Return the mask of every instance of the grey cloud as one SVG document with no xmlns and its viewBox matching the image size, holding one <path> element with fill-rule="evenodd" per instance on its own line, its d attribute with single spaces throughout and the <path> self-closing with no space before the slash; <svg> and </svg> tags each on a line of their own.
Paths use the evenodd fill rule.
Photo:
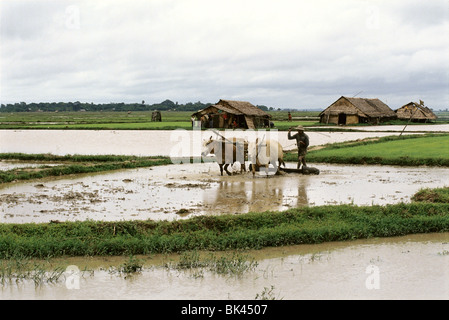
<svg viewBox="0 0 449 320">
<path fill-rule="evenodd" d="M 15 0 L 2 0 L 0 3 L 0 35 L 3 39 L 8 38 L 15 38 L 27 40 L 43 36 L 50 30 L 61 27 L 54 19 L 55 13 L 63 14 L 67 4 L 62 1 L 50 0 L 35 1 Z"/>
<path fill-rule="evenodd" d="M 395 14 L 396 14 L 401 23 L 403 23 L 414 26 L 418 28 L 426 27 L 430 26 L 439 25 L 449 21 L 449 3 L 446 1 L 429 1 L 415 0 L 406 2 L 395 10 Z"/>
<path fill-rule="evenodd" d="M 230 1 L 226 2 L 198 0 L 106 1 L 16 1 L 2 1 L 2 25 L 1 76 L 2 101 L 12 102 L 25 101 L 20 92 L 26 92 L 30 102 L 41 100 L 81 100 L 99 102 L 122 101 L 138 101 L 159 102 L 166 99 L 182 102 L 196 101 L 215 102 L 222 98 L 238 98 L 255 103 L 283 107 L 323 107 L 334 101 L 341 95 L 350 95 L 361 91 L 368 96 L 387 97 L 391 101 L 409 100 L 417 94 L 431 96 L 437 107 L 447 107 L 449 66 L 445 53 L 449 52 L 449 43 L 445 35 L 448 23 L 443 20 L 442 0 L 419 2 L 412 2 L 418 9 L 408 7 L 408 1 L 336 1 L 317 0 L 313 2 L 283 1 Z M 71 5 L 80 20 L 70 21 Z M 419 17 L 419 24 L 403 23 Z"/>
</svg>

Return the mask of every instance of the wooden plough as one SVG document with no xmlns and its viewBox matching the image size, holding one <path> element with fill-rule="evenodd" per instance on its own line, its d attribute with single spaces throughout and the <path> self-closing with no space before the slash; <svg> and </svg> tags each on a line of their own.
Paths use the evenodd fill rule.
<svg viewBox="0 0 449 320">
<path fill-rule="evenodd" d="M 306 175 L 318 175 L 320 172 L 320 170 L 316 168 L 312 167 L 304 167 L 304 165 L 301 169 L 289 168 L 283 167 L 279 167 L 279 170 L 288 173 L 296 173 Z"/>
</svg>

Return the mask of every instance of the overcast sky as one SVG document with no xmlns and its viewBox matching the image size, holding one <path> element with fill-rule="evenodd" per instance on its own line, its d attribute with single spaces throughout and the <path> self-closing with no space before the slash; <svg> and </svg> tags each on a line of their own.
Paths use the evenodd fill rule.
<svg viewBox="0 0 449 320">
<path fill-rule="evenodd" d="M 433 109 L 449 108 L 449 0 L 314 0 L 310 1 L 284 0 L 269 1 L 261 0 L 92 0 L 86 1 L 36 0 L 0 0 L 0 39 L 1 103 L 30 102 L 64 102 L 75 101 L 101 103 L 116 102 L 144 102 L 152 104 L 168 99 L 181 103 L 201 101 L 214 103 L 222 99 L 246 100 L 255 104 L 278 108 L 325 108 L 343 95 L 380 99 L 395 109 L 409 102 L 422 100 Z"/>
</svg>

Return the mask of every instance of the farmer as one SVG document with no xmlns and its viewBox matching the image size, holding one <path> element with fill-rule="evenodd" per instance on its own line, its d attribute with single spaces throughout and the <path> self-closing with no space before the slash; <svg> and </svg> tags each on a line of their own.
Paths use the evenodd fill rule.
<svg viewBox="0 0 449 320">
<path fill-rule="evenodd" d="M 291 132 L 292 128 L 289 129 L 288 134 L 288 139 L 291 140 L 296 139 L 297 143 L 298 151 L 298 160 L 297 169 L 300 169 L 301 162 L 304 168 L 305 166 L 306 168 L 306 163 L 305 158 L 309 144 L 309 138 L 304 132 L 304 128 L 301 126 L 299 126 L 295 128 L 298 132 L 291 136 Z"/>
<path fill-rule="evenodd" d="M 211 112 L 209 113 L 208 114 L 209 119 L 208 117 L 209 123 L 209 128 L 213 128 L 213 118 L 214 114 Z"/>
</svg>

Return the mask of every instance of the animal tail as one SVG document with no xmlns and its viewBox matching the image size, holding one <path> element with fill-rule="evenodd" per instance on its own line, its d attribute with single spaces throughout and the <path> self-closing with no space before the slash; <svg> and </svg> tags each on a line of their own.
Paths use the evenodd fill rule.
<svg viewBox="0 0 449 320">
<path fill-rule="evenodd" d="M 286 165 L 283 159 L 279 159 L 279 163 L 280 167 L 282 164 L 285 168 L 286 166 Z"/>
</svg>

